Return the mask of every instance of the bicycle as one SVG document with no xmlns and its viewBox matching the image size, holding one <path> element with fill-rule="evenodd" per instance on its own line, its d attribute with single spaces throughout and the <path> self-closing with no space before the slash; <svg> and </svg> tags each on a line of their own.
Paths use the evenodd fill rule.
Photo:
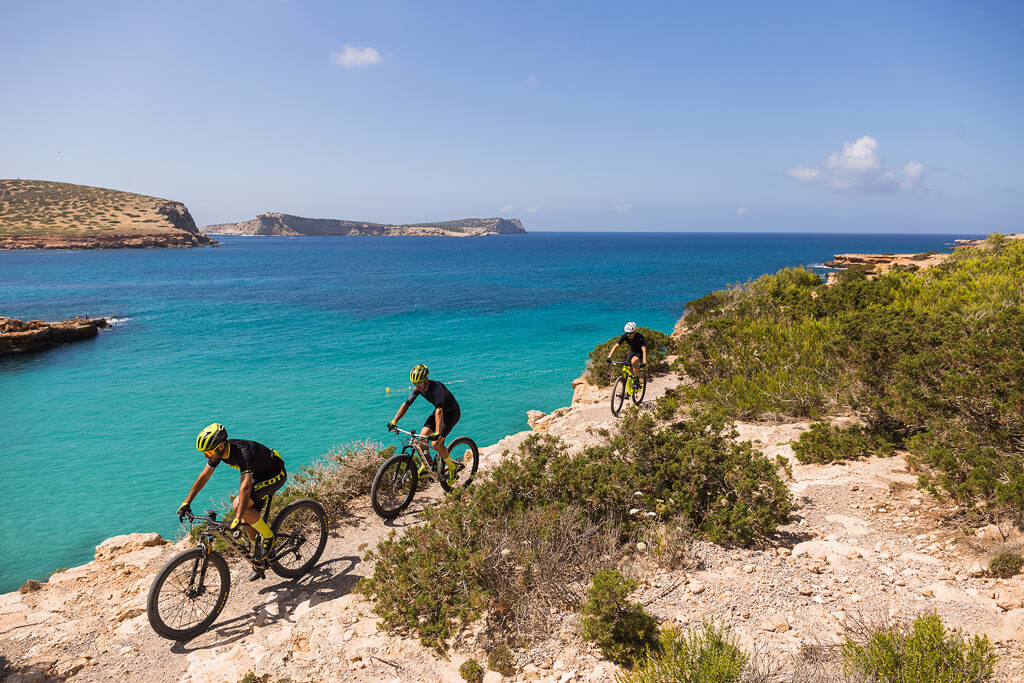
<svg viewBox="0 0 1024 683">
<path fill-rule="evenodd" d="M 256 545 L 242 529 L 244 523 L 231 532 L 228 522 L 217 519 L 217 512 L 209 509 L 203 516 L 185 515 L 189 524 L 202 523 L 197 546 L 179 553 L 164 565 L 153 582 L 147 601 L 147 615 L 154 632 L 168 639 L 185 640 L 198 636 L 211 626 L 225 606 L 230 586 L 230 575 L 228 565 L 223 555 L 212 546 L 215 538 L 223 540 L 229 548 L 242 552 L 261 579 L 268 568 L 283 578 L 297 578 L 307 573 L 322 555 L 327 539 L 327 522 L 325 509 L 317 502 L 307 498 L 288 503 L 274 518 L 271 529 L 278 538 L 269 555 L 259 561 L 252 559 Z M 273 498 L 273 493 L 266 500 L 262 517 L 266 523 Z"/>
<path fill-rule="evenodd" d="M 646 390 L 647 381 L 645 373 L 634 374 L 631 364 L 620 361 L 608 361 L 613 365 L 622 365 L 622 373 L 617 379 L 613 387 L 611 397 L 611 413 L 616 417 L 620 414 L 627 395 L 631 398 L 634 404 L 638 406 L 642 403 Z M 647 364 L 640 364 L 641 369 Z"/>
<path fill-rule="evenodd" d="M 476 474 L 479 462 L 479 450 L 474 441 L 466 436 L 454 439 L 448 447 L 451 460 L 464 466 L 454 472 L 450 471 L 444 458 L 431 456 L 428 436 L 392 427 L 403 444 L 402 450 L 384 462 L 376 472 L 371 488 L 371 504 L 376 514 L 387 520 L 397 517 L 410 504 L 417 489 L 421 471 L 440 482 L 446 492 L 469 485 Z"/>
</svg>

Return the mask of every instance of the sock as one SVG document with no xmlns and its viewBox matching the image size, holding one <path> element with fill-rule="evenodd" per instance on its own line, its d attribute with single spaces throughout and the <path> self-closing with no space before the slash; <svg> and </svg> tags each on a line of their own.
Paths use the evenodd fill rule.
<svg viewBox="0 0 1024 683">
<path fill-rule="evenodd" d="M 267 539 L 271 538 L 273 535 L 270 529 L 261 517 L 258 521 L 250 525 L 251 526 L 258 531 L 262 538 Z"/>
</svg>

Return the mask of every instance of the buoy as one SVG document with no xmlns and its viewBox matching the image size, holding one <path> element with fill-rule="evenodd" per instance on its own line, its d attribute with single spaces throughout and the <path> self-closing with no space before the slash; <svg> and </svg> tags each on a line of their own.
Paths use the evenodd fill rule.
<svg viewBox="0 0 1024 683">
<path fill-rule="evenodd" d="M 390 393 L 391 391 L 390 387 L 386 387 L 386 393 Z"/>
</svg>

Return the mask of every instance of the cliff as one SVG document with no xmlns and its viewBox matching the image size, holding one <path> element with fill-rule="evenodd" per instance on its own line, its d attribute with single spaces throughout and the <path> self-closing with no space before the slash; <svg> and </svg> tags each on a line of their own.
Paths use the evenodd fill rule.
<svg viewBox="0 0 1024 683">
<path fill-rule="evenodd" d="M 262 213 L 252 220 L 238 223 L 220 224 L 206 226 L 202 229 L 207 233 L 224 234 L 274 236 L 480 236 L 496 234 L 522 234 L 526 232 L 519 219 L 487 218 L 483 219 L 473 218 L 441 222 L 395 225 L 336 219 L 315 219 L 279 213 Z"/>
<path fill-rule="evenodd" d="M 48 181 L 0 179 L 0 249 L 72 249 L 190 247 L 213 245 L 217 243 L 199 231 L 186 207 L 180 202 L 115 190 Z"/>
<path fill-rule="evenodd" d="M 105 318 L 82 319 L 78 318 L 59 322 L 46 322 L 37 320 L 25 322 L 19 319 L 0 317 L 0 356 L 21 353 L 41 351 L 62 344 L 96 337 L 99 329 L 110 327 L 108 322 Z"/>
</svg>

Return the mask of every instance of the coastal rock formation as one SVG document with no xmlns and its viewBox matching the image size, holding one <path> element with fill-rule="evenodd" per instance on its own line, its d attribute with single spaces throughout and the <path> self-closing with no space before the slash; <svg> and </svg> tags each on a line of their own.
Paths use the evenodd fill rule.
<svg viewBox="0 0 1024 683">
<path fill-rule="evenodd" d="M 57 345 L 96 337 L 99 329 L 109 327 L 109 322 L 104 318 L 77 318 L 70 320 L 55 322 L 47 322 L 36 320 L 25 322 L 19 319 L 0 317 L 0 355 L 5 355 L 45 350 Z"/>
<path fill-rule="evenodd" d="M 0 249 L 80 249 L 193 247 L 215 245 L 215 241 L 200 232 L 186 207 L 179 202 L 114 190 L 62 183 L 26 180 L 0 180 Z"/>
<path fill-rule="evenodd" d="M 203 230 L 208 233 L 223 234 L 274 236 L 480 236 L 496 234 L 522 234 L 526 232 L 518 219 L 489 218 L 481 219 L 474 218 L 432 223 L 395 225 L 335 219 L 315 219 L 279 213 L 262 213 L 252 220 L 238 223 L 221 224 L 205 226 Z"/>
</svg>

